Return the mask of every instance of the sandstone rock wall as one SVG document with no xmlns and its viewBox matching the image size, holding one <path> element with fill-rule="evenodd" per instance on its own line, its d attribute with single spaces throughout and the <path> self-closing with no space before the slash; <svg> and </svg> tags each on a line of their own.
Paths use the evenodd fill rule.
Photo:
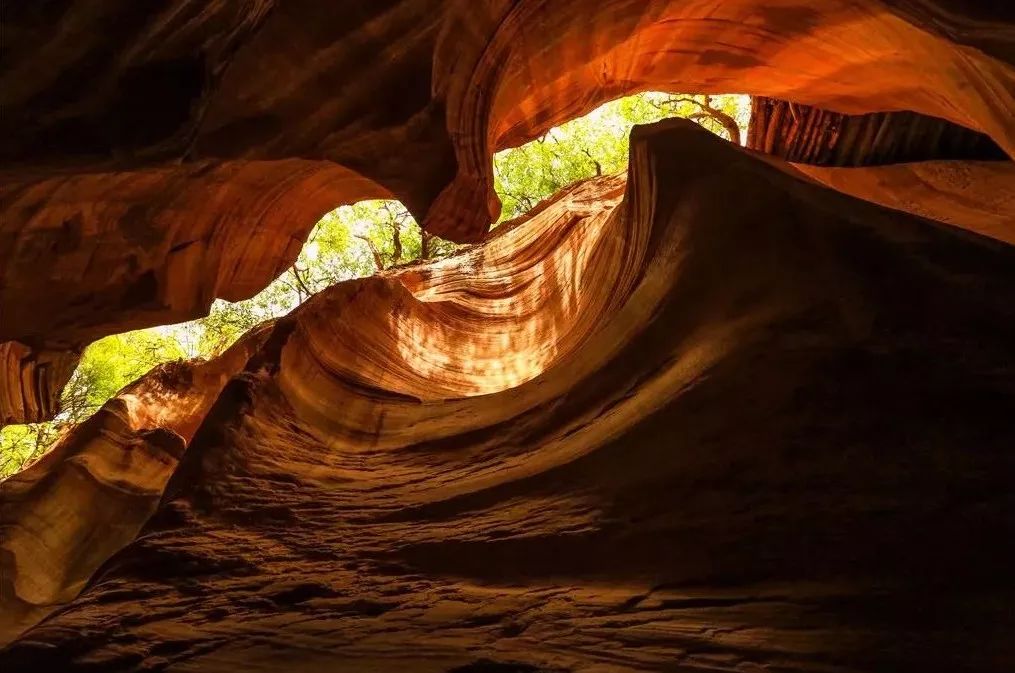
<svg viewBox="0 0 1015 673">
<path fill-rule="evenodd" d="M 1012 669 L 1013 462 L 1010 411 L 1015 400 L 1011 163 L 947 162 L 859 168 L 798 167 L 734 147 L 689 124 L 672 122 L 635 130 L 630 175 L 577 185 L 455 259 L 337 285 L 245 339 L 220 360 L 152 372 L 63 439 L 48 457 L 0 488 L 0 662 L 5 670 L 582 671 L 629 670 L 995 673 Z M 0 128 L 0 411 L 5 421 L 46 417 L 81 347 L 102 335 L 201 314 L 216 295 L 240 300 L 289 265 L 317 216 L 336 205 L 368 197 L 399 197 L 435 234 L 478 241 L 496 213 L 490 152 L 518 144 L 615 96 L 646 89 L 753 93 L 849 114 L 910 110 L 984 133 L 1010 156 L 1015 148 L 1015 31 L 1010 11 L 996 3 L 931 0 L 604 1 L 595 3 L 404 0 L 347 3 L 328 15 L 314 2 L 183 2 L 158 10 L 115 1 L 23 4 L 5 13 Z"/>
<path fill-rule="evenodd" d="M 588 213 L 588 196 L 601 188 L 607 204 L 618 186 L 609 180 L 583 186 L 490 243 L 504 283 L 493 298 L 483 274 L 461 274 L 470 257 L 395 277 L 354 281 L 329 289 L 277 323 L 209 410 L 146 527 L 97 572 L 86 592 L 0 652 L 4 664 L 133 670 L 475 670 L 683 670 L 903 671 L 947 670 L 997 672 L 1015 660 L 1009 640 L 1013 505 L 1006 486 L 1014 469 L 1007 411 L 1015 399 L 1010 345 L 1015 334 L 1015 253 L 1005 244 L 864 203 L 798 178 L 683 121 L 637 130 L 625 199 L 602 216 Z M 443 350 L 440 324 L 458 309 L 481 311 L 501 297 L 500 326 L 463 338 L 463 346 L 530 321 L 528 267 L 496 256 L 496 244 L 511 235 L 531 240 L 545 262 L 587 255 L 567 284 L 549 283 L 535 293 L 559 301 L 620 287 L 578 348 L 561 352 L 537 377 L 497 393 L 440 399 L 404 377 L 422 355 L 446 358 L 427 380 L 460 387 L 471 349 Z M 402 333 L 394 339 L 420 345 L 400 362 L 387 346 L 374 368 L 349 365 L 374 358 L 366 344 L 385 344 L 384 327 L 345 314 L 368 297 L 377 315 L 401 315 L 409 326 L 434 303 L 433 341 Z M 634 255 L 596 254 L 621 242 L 607 232 L 593 240 L 568 235 L 591 219 L 623 231 Z M 504 356 L 539 355 L 538 342 L 507 340 Z M 598 266 L 621 268 L 622 283 L 602 283 Z M 560 226 L 563 211 L 576 211 L 577 225 Z M 347 342 L 358 324 L 363 331 L 356 350 Z M 548 343 L 566 334 L 543 331 Z"/>
</svg>

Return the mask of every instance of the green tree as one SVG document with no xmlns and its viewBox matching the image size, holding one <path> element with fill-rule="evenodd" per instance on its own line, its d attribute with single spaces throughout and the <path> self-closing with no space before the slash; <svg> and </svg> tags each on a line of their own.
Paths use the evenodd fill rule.
<svg viewBox="0 0 1015 673">
<path fill-rule="evenodd" d="M 321 290 L 342 281 L 371 275 L 377 271 L 420 259 L 431 259 L 452 254 L 459 246 L 422 231 L 409 212 L 397 201 L 375 200 L 341 207 L 323 216 L 314 228 L 295 263 L 259 294 L 248 300 L 234 303 L 216 299 L 208 317 L 174 327 L 177 340 L 192 342 L 191 356 L 212 357 L 221 353 L 251 328 L 262 322 L 285 314 Z"/>
<path fill-rule="evenodd" d="M 609 102 L 585 116 L 553 128 L 541 137 L 525 145 L 497 153 L 494 158 L 495 189 L 503 204 L 500 221 L 512 219 L 528 211 L 541 201 L 574 183 L 597 175 L 619 173 L 627 168 L 630 132 L 634 125 L 653 123 L 668 117 L 685 117 L 693 120 L 710 130 L 739 144 L 750 115 L 749 97 L 740 95 L 694 96 L 647 92 Z"/>
</svg>

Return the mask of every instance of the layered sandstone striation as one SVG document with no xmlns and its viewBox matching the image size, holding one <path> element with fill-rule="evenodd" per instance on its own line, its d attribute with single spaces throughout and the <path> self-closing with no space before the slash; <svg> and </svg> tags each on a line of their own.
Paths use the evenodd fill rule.
<svg viewBox="0 0 1015 673">
<path fill-rule="evenodd" d="M 849 113 L 908 109 L 985 133 L 1009 155 L 1015 148 L 1015 53 L 1010 11 L 989 0 L 737 0 L 733 2 L 610 0 L 580 7 L 573 3 L 490 0 L 394 0 L 344 3 L 340 17 L 324 16 L 317 2 L 183 2 L 156 11 L 121 0 L 97 4 L 68 2 L 23 4 L 4 13 L 5 69 L 0 73 L 2 208 L 0 223 L 0 342 L 17 341 L 37 359 L 57 351 L 73 353 L 103 335 L 200 316 L 214 297 L 247 298 L 289 264 L 318 216 L 337 205 L 379 195 L 399 198 L 431 232 L 457 240 L 479 240 L 497 214 L 490 163 L 491 151 L 525 142 L 607 100 L 636 90 L 742 91 Z M 47 395 L 16 421 L 51 415 L 61 382 L 56 376 Z M 22 365 L 2 369 L 3 391 L 31 388 Z"/>
<path fill-rule="evenodd" d="M 584 671 L 629 670 L 995 673 L 1013 668 L 1014 457 L 1010 410 L 1015 402 L 1015 236 L 1012 163 L 934 155 L 935 146 L 860 124 L 871 148 L 905 147 L 923 161 L 857 168 L 796 165 L 729 145 L 684 121 L 636 129 L 628 177 L 606 176 L 575 186 L 493 233 L 492 151 L 520 143 L 613 97 L 640 90 L 743 91 L 847 115 L 908 110 L 936 130 L 941 120 L 983 134 L 1010 156 L 1015 148 L 1015 15 L 989 0 L 801 0 L 536 2 L 404 0 L 348 3 L 331 17 L 314 2 L 183 2 L 156 11 L 119 1 L 34 3 L 4 11 L 5 67 L 0 74 L 0 422 L 46 419 L 83 345 L 106 334 L 200 315 L 215 297 L 249 297 L 292 261 L 316 218 L 334 206 L 364 198 L 399 197 L 432 233 L 481 243 L 450 259 L 336 285 L 245 338 L 218 360 L 162 367 L 130 386 L 32 468 L 0 484 L 0 655 L 3 670 L 202 671 Z M 798 138 L 770 151 L 793 159 Z"/>
<path fill-rule="evenodd" d="M 57 403 L 60 391 L 72 374 L 78 360 L 78 354 L 74 348 L 53 351 L 41 349 L 37 350 L 16 341 L 0 342 L 0 407 L 0 427 L 14 423 L 38 422 L 51 418 L 57 413 Z"/>
<path fill-rule="evenodd" d="M 888 112 L 857 115 L 848 115 L 787 101 L 754 96 L 746 146 L 797 163 L 822 166 L 871 166 L 934 160 L 1005 160 L 1008 156 L 987 136 L 938 118 L 907 112 Z"/>
<path fill-rule="evenodd" d="M 971 230 L 1006 242 L 1015 243 L 1015 164 L 986 136 L 941 119 L 905 112 L 847 115 L 786 101 L 754 97 L 746 147 L 793 163 L 795 169 L 820 183 L 862 199 Z"/>
<path fill-rule="evenodd" d="M 1013 505 L 1005 487 L 1014 467 L 1006 411 L 1015 400 L 1010 344 L 1015 336 L 1015 251 L 996 241 L 864 203 L 795 176 L 682 121 L 636 130 L 623 201 L 614 178 L 583 184 L 462 258 L 335 286 L 276 323 L 209 410 L 146 527 L 103 566 L 84 593 L 0 652 L 7 665 L 41 664 L 110 670 L 527 670 L 740 670 L 764 667 L 794 671 L 927 670 L 998 671 L 1014 660 L 1009 639 Z M 506 363 L 573 341 L 576 328 L 585 336 L 498 392 L 477 390 L 471 381 L 491 344 L 500 342 Z M 542 309 L 561 316 L 540 342 L 516 336 Z M 446 349 L 446 332 L 505 302 Z M 566 319 L 563 306 L 599 294 L 609 298 Z M 498 254 L 512 236 L 523 264 Z M 566 285 L 532 263 L 560 266 Z M 498 266 L 500 285 L 491 288 L 484 263 Z M 369 299 L 374 321 L 356 305 Z"/>
<path fill-rule="evenodd" d="M 134 538 L 156 508 L 165 486 L 196 430 L 229 378 L 241 372 L 263 339 L 265 329 L 255 330 L 213 362 L 175 363 L 160 366 L 119 393 L 89 419 L 65 433 L 45 456 L 28 468 L 0 483 L 0 639 L 7 641 L 61 605 L 75 598 L 102 563 Z"/>
<path fill-rule="evenodd" d="M 961 227 L 1015 245 L 1015 162 L 941 161 L 928 161 L 887 166 L 856 168 L 832 168 L 797 164 L 795 168 L 815 180 L 842 192 L 882 205 Z"/>
</svg>

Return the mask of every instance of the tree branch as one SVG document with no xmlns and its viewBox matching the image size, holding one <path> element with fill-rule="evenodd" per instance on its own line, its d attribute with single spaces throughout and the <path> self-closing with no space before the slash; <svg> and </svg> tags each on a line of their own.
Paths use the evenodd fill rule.
<svg viewBox="0 0 1015 673">
<path fill-rule="evenodd" d="M 355 235 L 355 237 L 366 242 L 372 255 L 377 270 L 379 271 L 384 269 L 384 265 L 383 258 L 372 240 L 365 236 L 359 235 Z"/>
<path fill-rule="evenodd" d="M 602 176 L 603 172 L 602 166 L 600 162 L 596 160 L 586 147 L 582 149 L 584 154 L 594 163 L 596 170 L 596 176 Z"/>
<path fill-rule="evenodd" d="M 431 239 L 431 235 L 424 230 L 420 229 L 421 247 L 421 258 L 425 260 L 430 259 L 432 253 L 430 245 Z"/>
<path fill-rule="evenodd" d="M 741 131 L 735 119 L 731 115 L 711 105 L 711 95 L 703 95 L 703 101 L 688 97 L 672 97 L 663 103 L 673 105 L 683 102 L 689 103 L 698 107 L 702 111 L 688 117 L 693 120 L 705 118 L 711 118 L 721 124 L 729 137 L 729 141 L 742 145 Z M 657 109 L 663 109 L 661 105 L 656 104 Z"/>
<path fill-rule="evenodd" d="M 299 293 L 303 302 L 302 295 L 305 291 L 307 299 L 314 294 L 305 283 L 296 264 L 294 264 L 291 268 L 292 273 L 299 287 L 298 295 Z"/>
</svg>

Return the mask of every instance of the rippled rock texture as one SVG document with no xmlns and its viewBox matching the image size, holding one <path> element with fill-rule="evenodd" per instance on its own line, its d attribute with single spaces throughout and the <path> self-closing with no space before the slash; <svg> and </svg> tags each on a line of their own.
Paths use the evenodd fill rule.
<svg viewBox="0 0 1015 673">
<path fill-rule="evenodd" d="M 638 129 L 623 202 L 615 178 L 586 183 L 460 259 L 333 287 L 275 324 L 208 412 L 145 529 L 104 565 L 84 594 L 9 646 L 1 658 L 14 666 L 38 662 L 131 670 L 396 670 L 449 670 L 483 661 L 523 662 L 532 669 L 775 670 L 1001 670 L 1010 659 L 1012 530 L 1010 409 L 1015 397 L 1011 344 L 1015 334 L 1015 252 L 1004 244 L 855 201 L 770 166 L 684 122 Z M 42 556 L 13 550 L 16 582 Z M 489 394 L 476 384 L 497 374 L 512 388 Z M 63 541 L 65 525 L 57 516 L 44 529 Z M 533 357 L 532 379 L 519 356 Z M 487 362 L 491 348 L 509 357 Z M 518 251 L 505 261 L 500 246 Z M 93 549 L 87 535 L 76 550 Z"/>
<path fill-rule="evenodd" d="M 480 240 L 499 208 L 492 190 L 490 152 L 534 139 L 550 127 L 623 94 L 646 89 L 754 93 L 850 114 L 901 109 L 938 117 L 985 134 L 1010 155 L 1015 147 L 1015 52 L 1011 9 L 991 0 L 650 0 L 608 0 L 592 3 L 490 0 L 348 0 L 332 13 L 314 1 L 184 0 L 156 9 L 125 0 L 92 3 L 64 1 L 11 4 L 3 17 L 5 66 L 0 73 L 0 210 L 0 307 L 0 343 L 16 342 L 38 361 L 66 352 L 69 361 L 49 370 L 47 387 L 36 386 L 21 366 L 4 366 L 0 391 L 36 390 L 24 403 L 0 402 L 10 421 L 49 417 L 74 357 L 87 343 L 109 334 L 194 318 L 206 312 L 213 298 L 246 299 L 291 263 L 317 217 L 335 206 L 367 198 L 398 197 L 432 233 L 459 240 Z"/>
<path fill-rule="evenodd" d="M 158 369 L 127 389 L 32 468 L 0 485 L 0 662 L 5 670 L 198 671 L 947 671 L 996 673 L 1014 666 L 1013 621 L 1015 319 L 1010 162 L 940 162 L 854 168 L 795 166 L 732 146 L 683 121 L 636 129 L 629 174 L 578 184 L 455 258 L 337 285 L 246 337 L 218 361 Z M 617 95 L 641 89 L 746 91 L 845 113 L 910 110 L 980 131 L 1010 155 L 1015 145 L 1015 39 L 1010 11 L 991 2 L 835 0 L 749 2 L 432 2 L 405 0 L 322 11 L 319 3 L 180 3 L 160 12 L 117 2 L 28 4 L 5 15 L 4 126 L 0 237 L 4 420 L 52 414 L 51 398 L 79 347 L 104 334 L 199 314 L 215 296 L 247 297 L 292 261 L 315 218 L 340 202 L 396 195 L 436 234 L 478 241 L 495 213 L 489 156 Z"/>
</svg>

